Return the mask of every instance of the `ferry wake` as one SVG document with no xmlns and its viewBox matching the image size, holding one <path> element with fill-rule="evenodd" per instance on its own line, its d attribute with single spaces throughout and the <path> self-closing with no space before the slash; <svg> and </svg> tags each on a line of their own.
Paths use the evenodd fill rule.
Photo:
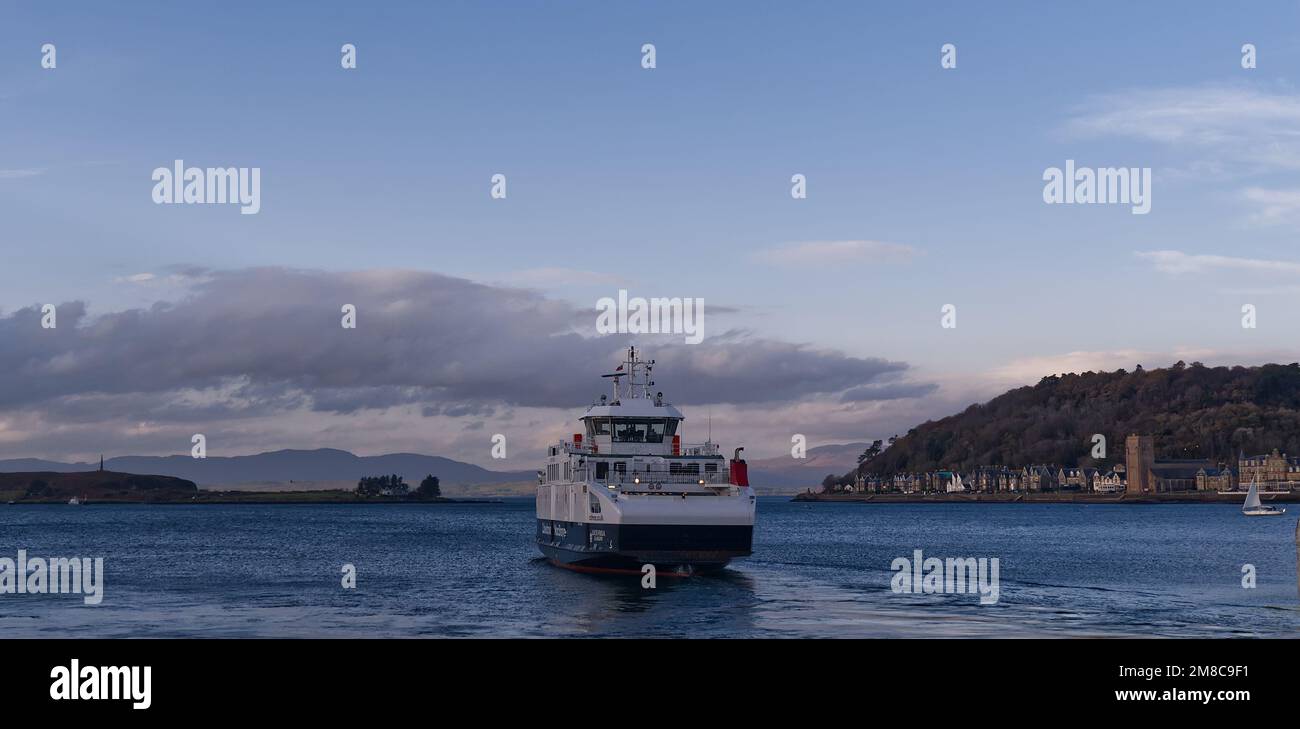
<svg viewBox="0 0 1300 729">
<path fill-rule="evenodd" d="M 641 361 L 632 346 L 625 361 L 612 373 L 602 376 L 613 380 L 612 400 L 603 394 L 582 416 L 583 431 L 549 448 L 545 468 L 538 471 L 536 540 L 541 551 L 555 565 L 582 571 L 639 571 L 647 563 L 676 574 L 721 569 L 733 559 L 751 554 L 756 495 L 748 484 L 747 467 L 737 447 L 729 464 L 714 442 L 685 446 L 681 440 L 683 413 L 664 401 L 661 391 L 651 396 L 653 360 Z"/>
</svg>

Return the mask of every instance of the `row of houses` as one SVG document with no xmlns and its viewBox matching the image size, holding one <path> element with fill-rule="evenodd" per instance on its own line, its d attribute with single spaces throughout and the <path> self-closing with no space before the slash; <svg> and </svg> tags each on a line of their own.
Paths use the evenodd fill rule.
<svg viewBox="0 0 1300 729">
<path fill-rule="evenodd" d="M 913 473 L 902 473 L 881 477 L 859 475 L 855 483 L 845 487 L 845 491 L 878 493 L 889 491 L 905 493 L 962 491 L 990 493 L 1009 492 L 1047 492 L 1066 491 L 1106 493 L 1119 493 L 1125 490 L 1124 464 L 1117 465 L 1115 469 L 1077 468 L 1042 464 L 1018 468 L 1003 466 L 980 467 L 966 473 L 944 470 Z"/>
<path fill-rule="evenodd" d="M 1154 459 L 1154 436 L 1130 435 L 1126 441 L 1126 461 L 1104 469 L 1041 464 L 1021 467 L 997 466 L 979 467 L 965 473 L 949 470 L 898 473 L 886 476 L 858 475 L 854 484 L 844 487 L 844 491 L 877 493 L 886 492 L 916 493 L 921 492 L 1063 492 L 1131 494 L 1195 491 L 1245 491 L 1253 480 L 1263 491 L 1283 491 L 1300 490 L 1300 457 L 1292 457 L 1275 449 L 1269 454 L 1249 456 L 1241 453 L 1235 466 L 1202 459 Z"/>
</svg>

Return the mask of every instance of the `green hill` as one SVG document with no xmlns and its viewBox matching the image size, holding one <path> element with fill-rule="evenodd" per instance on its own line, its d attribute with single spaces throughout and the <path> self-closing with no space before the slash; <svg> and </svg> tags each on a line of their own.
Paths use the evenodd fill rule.
<svg viewBox="0 0 1300 729">
<path fill-rule="evenodd" d="M 197 487 L 192 481 L 166 476 L 142 475 L 104 471 L 83 472 L 24 472 L 0 473 L 0 499 L 20 503 L 43 502 L 65 502 L 74 496 L 93 502 L 114 501 L 173 501 L 191 498 L 199 493 Z"/>
<path fill-rule="evenodd" d="M 864 472 L 874 474 L 994 465 L 1022 466 L 1039 463 L 1105 467 L 1124 460 L 1124 438 L 1131 433 L 1155 434 L 1156 456 L 1164 458 L 1205 458 L 1234 463 L 1239 452 L 1264 453 L 1274 448 L 1294 454 L 1300 453 L 1300 364 L 1208 368 L 1196 362 L 1189 366 L 1181 362 L 1167 369 L 1083 373 L 1044 377 L 1038 384 L 1009 391 L 984 404 L 974 404 L 961 413 L 915 427 L 863 467 Z M 1091 459 L 1093 433 L 1106 436 L 1106 459 Z"/>
</svg>

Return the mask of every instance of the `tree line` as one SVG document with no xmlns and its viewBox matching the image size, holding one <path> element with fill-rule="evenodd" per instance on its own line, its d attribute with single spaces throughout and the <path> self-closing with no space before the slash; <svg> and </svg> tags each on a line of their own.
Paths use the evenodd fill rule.
<svg viewBox="0 0 1300 729">
<path fill-rule="evenodd" d="M 418 498 L 437 498 L 441 496 L 439 478 L 430 474 L 425 477 L 413 493 L 400 475 L 393 474 L 384 476 L 362 477 L 359 481 L 354 493 L 360 496 L 365 497 L 387 496 L 398 497 L 414 496 Z"/>
<path fill-rule="evenodd" d="M 1263 365 L 1256 367 L 1207 367 L 1197 361 L 1189 365 L 1181 361 L 1168 368 L 1145 370 L 1140 364 L 1132 371 L 1070 373 L 1045 377 L 1035 385 L 1018 388 L 946 418 L 927 422 L 891 439 L 888 448 L 878 439 L 859 458 L 859 467 L 842 476 L 828 475 L 826 483 L 850 484 L 858 472 L 870 476 L 952 469 L 964 472 L 980 466 L 1020 467 L 1037 464 L 1108 469 L 1125 459 L 1124 439 L 1130 434 L 1154 435 L 1157 458 L 1195 458 L 1235 465 L 1239 453 L 1258 454 L 1276 450 L 1300 456 L 1300 363 Z M 1093 457 L 1093 434 L 1102 434 L 1107 441 L 1104 457 Z"/>
</svg>

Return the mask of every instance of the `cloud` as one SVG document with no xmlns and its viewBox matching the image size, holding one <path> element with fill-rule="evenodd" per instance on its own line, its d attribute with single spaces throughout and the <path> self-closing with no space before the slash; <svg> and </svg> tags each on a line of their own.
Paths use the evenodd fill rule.
<svg viewBox="0 0 1300 729">
<path fill-rule="evenodd" d="M 852 402 L 875 401 L 917 398 L 932 394 L 938 389 L 938 385 L 933 383 L 888 383 L 884 384 L 859 386 L 846 391 L 841 395 L 840 402 Z"/>
<path fill-rule="evenodd" d="M 1190 254 L 1174 250 L 1135 252 L 1137 257 L 1151 262 L 1158 271 L 1174 275 L 1201 273 L 1225 270 L 1253 273 L 1278 274 L 1286 274 L 1293 275 L 1300 272 L 1300 262 L 1254 259 L 1204 254 Z"/>
<path fill-rule="evenodd" d="M 844 240 L 840 241 L 816 241 L 795 243 L 756 252 L 753 257 L 760 262 L 777 265 L 819 265 L 853 263 L 901 263 L 911 261 L 917 253 L 916 249 L 907 245 L 869 240 Z"/>
<path fill-rule="evenodd" d="M 39 307 L 31 306 L 0 317 L 0 370 L 0 441 L 21 449 L 23 442 L 42 443 L 46 453 L 75 442 L 188 442 L 188 433 L 225 434 L 232 442 L 255 443 L 255 448 L 320 445 L 355 448 L 358 440 L 391 436 L 399 422 L 407 429 L 404 442 L 429 443 L 431 421 L 456 420 L 456 432 L 480 431 L 465 424 L 490 419 L 499 427 L 518 427 L 532 417 L 538 439 L 606 390 L 601 378 L 629 343 L 641 344 L 656 361 L 656 387 L 677 404 L 767 408 L 834 399 L 847 391 L 856 404 L 903 397 L 908 375 L 906 363 L 862 357 L 759 337 L 739 329 L 710 336 L 700 345 L 686 345 L 677 337 L 594 336 L 594 313 L 531 291 L 417 271 L 328 272 L 277 268 L 190 272 L 183 299 L 91 317 L 82 301 L 57 305 L 58 328 L 41 329 Z M 357 328 L 340 327 L 343 304 L 357 306 Z"/>
<path fill-rule="evenodd" d="M 572 286 L 611 286 L 628 287 L 629 281 L 625 277 L 608 273 L 559 267 L 541 267 L 503 274 L 499 277 L 501 282 L 512 285 L 541 288 L 552 288 Z"/>
<path fill-rule="evenodd" d="M 1116 137 L 1149 141 L 1188 151 L 1197 157 L 1193 165 L 1203 170 L 1254 172 L 1300 169 L 1300 95 L 1244 85 L 1204 85 L 1200 86 L 1142 89 L 1092 96 L 1076 109 L 1063 128 L 1067 135 L 1081 137 Z"/>
<path fill-rule="evenodd" d="M 1181 161 L 1165 169 L 1165 176 L 1219 180 L 1279 173 L 1293 173 L 1300 168 L 1300 94 L 1253 85 L 1209 85 L 1131 90 L 1089 97 L 1063 126 L 1065 135 L 1083 138 L 1123 138 L 1155 143 L 1181 154 Z M 1300 190 L 1254 185 L 1239 192 L 1238 199 L 1252 210 L 1245 216 L 1249 224 L 1300 226 Z"/>
<path fill-rule="evenodd" d="M 30 169 L 0 169 L 0 180 L 11 179 L 20 179 L 37 176 L 41 175 L 45 173 L 45 169 L 28 168 Z"/>
<path fill-rule="evenodd" d="M 147 272 L 143 272 L 126 276 L 114 278 L 114 282 L 119 283 L 142 283 L 152 281 L 156 278 L 155 274 Z"/>
<path fill-rule="evenodd" d="M 1242 200 L 1256 209 L 1248 218 L 1252 223 L 1265 226 L 1280 225 L 1300 225 L 1300 189 L 1271 189 L 1256 187 L 1249 187 L 1241 193 Z"/>
<path fill-rule="evenodd" d="M 1219 289 L 1219 293 L 1230 295 L 1257 296 L 1292 296 L 1300 293 L 1300 285 L 1292 285 L 1288 286 L 1256 287 L 1232 287 Z"/>
</svg>

